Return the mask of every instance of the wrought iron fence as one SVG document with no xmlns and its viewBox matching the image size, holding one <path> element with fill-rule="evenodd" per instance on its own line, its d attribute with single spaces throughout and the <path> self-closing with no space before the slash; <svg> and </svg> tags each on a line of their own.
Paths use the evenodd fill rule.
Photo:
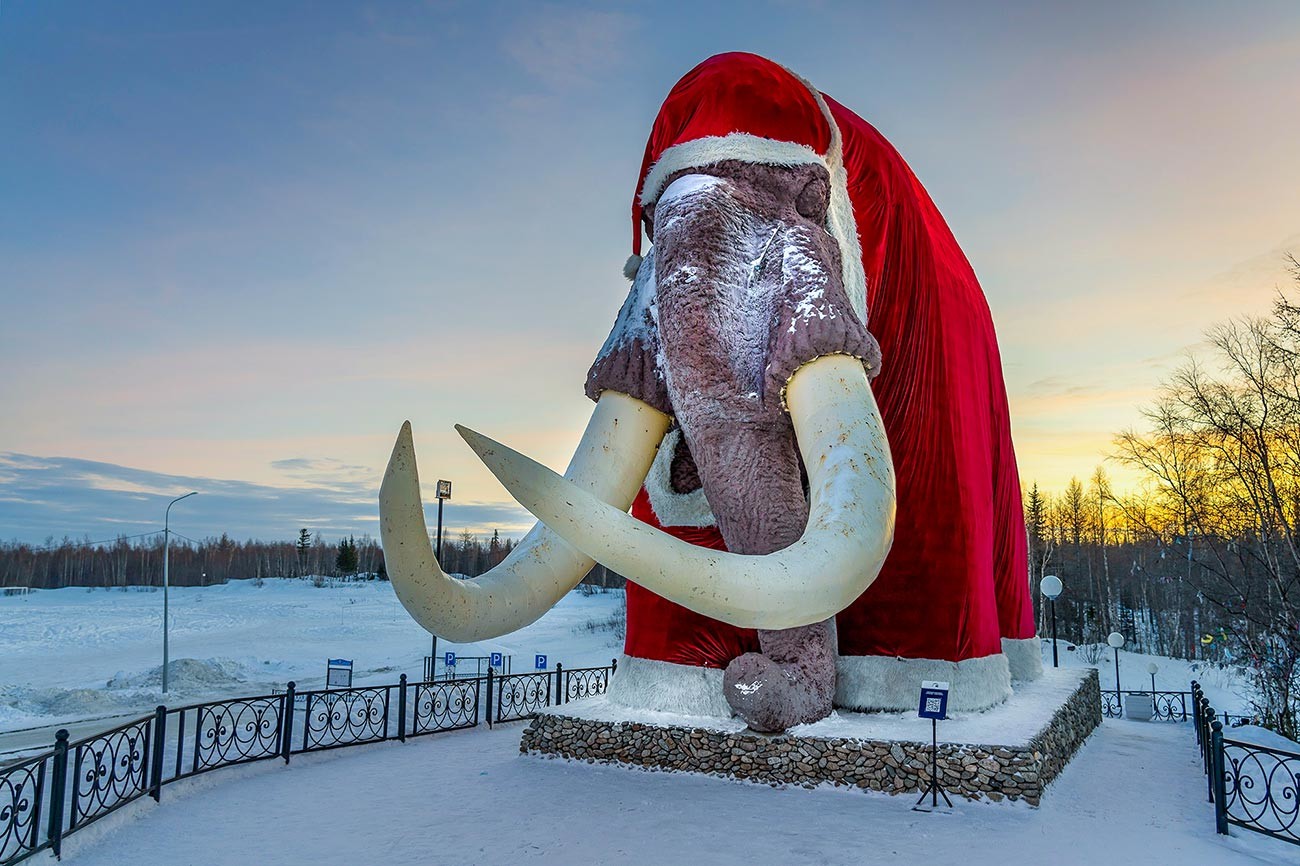
<svg viewBox="0 0 1300 866">
<path fill-rule="evenodd" d="M 1226 713 L 1222 722 L 1197 682 L 1192 682 L 1195 730 L 1207 781 L 1207 798 L 1214 804 L 1217 833 L 1227 835 L 1231 824 L 1300 845 L 1300 753 L 1224 738 L 1224 724 L 1233 717 Z M 1253 719 L 1248 716 L 1236 716 L 1244 724 Z"/>
<path fill-rule="evenodd" d="M 74 756 L 68 827 L 66 832 L 73 832 L 114 811 L 148 792 L 150 780 L 150 743 L 155 717 L 149 716 L 126 724 L 107 732 L 86 738 L 68 746 Z"/>
<path fill-rule="evenodd" d="M 47 849 L 60 856 L 63 838 L 144 795 L 160 800 L 162 788 L 170 783 L 225 767 L 273 759 L 289 762 L 291 755 L 475 727 L 528 718 L 542 708 L 605 692 L 616 663 L 607 667 L 572 669 L 501 675 L 489 668 L 484 678 L 412 682 L 403 674 L 397 684 L 299 692 L 291 681 L 284 692 L 201 703 L 177 708 L 158 707 L 154 713 L 71 743 L 66 729 L 58 731 L 53 749 L 0 767 L 0 866 L 11 866 Z"/>
<path fill-rule="evenodd" d="M 49 837 L 41 838 L 41 819 L 49 766 L 56 754 L 53 750 L 16 763 L 0 768 L 0 863 L 14 863 L 50 847 Z"/>
<path fill-rule="evenodd" d="M 1123 716 L 1123 696 L 1151 697 L 1153 706 L 1152 721 L 1182 722 L 1191 719 L 1190 708 L 1191 692 L 1169 691 L 1131 690 L 1116 691 L 1101 691 L 1103 717 L 1118 718 Z"/>
</svg>

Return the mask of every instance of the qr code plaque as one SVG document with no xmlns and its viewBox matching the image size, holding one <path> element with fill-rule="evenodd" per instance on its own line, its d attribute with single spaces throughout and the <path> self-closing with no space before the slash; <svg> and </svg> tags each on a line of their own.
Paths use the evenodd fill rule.
<svg viewBox="0 0 1300 866">
<path fill-rule="evenodd" d="M 939 713 L 941 709 L 941 700 L 936 697 L 927 697 L 925 704 L 925 711 L 928 713 Z"/>
</svg>

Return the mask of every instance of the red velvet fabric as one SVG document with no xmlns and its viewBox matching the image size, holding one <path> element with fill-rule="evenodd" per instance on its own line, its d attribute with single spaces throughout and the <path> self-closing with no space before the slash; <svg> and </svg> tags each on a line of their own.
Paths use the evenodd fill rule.
<svg viewBox="0 0 1300 866">
<path fill-rule="evenodd" d="M 723 668 L 738 655 L 759 649 L 756 632 L 752 629 L 741 629 L 699 614 L 655 594 L 629 581 L 627 585 L 627 629 L 624 652 L 630 656 L 704 667 Z M 673 536 L 696 545 L 718 550 L 727 550 L 721 535 L 716 527 L 663 527 L 652 509 L 647 492 L 643 489 L 634 501 L 631 511 L 632 516 Z"/>
<path fill-rule="evenodd" d="M 873 383 L 894 458 L 898 493 L 897 526 L 892 550 L 875 584 L 838 617 L 840 653 L 959 660 L 1000 653 L 1000 639 L 1034 636 L 1024 524 L 1005 387 L 991 315 L 976 276 L 935 205 L 900 155 L 870 124 L 826 96 L 842 138 L 843 155 L 867 281 L 868 328 L 880 342 L 884 363 Z M 824 154 L 829 149 L 829 128 L 809 89 L 787 70 L 751 54 L 728 54 L 710 58 L 682 79 L 666 99 L 648 142 L 641 177 L 669 146 L 704 136 L 740 132 L 807 145 Z M 699 616 L 629 583 L 626 651 L 631 656 L 722 668 L 735 655 L 758 647 L 754 634 Z M 664 531 L 706 546 L 723 549 L 721 536 L 714 532 L 667 527 Z M 658 526 L 643 490 L 632 515 Z"/>
</svg>

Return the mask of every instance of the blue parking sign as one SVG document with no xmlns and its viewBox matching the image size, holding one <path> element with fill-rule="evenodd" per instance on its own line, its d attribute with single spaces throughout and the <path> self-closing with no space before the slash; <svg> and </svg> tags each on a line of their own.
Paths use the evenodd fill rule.
<svg viewBox="0 0 1300 866">
<path fill-rule="evenodd" d="M 444 665 L 447 667 L 456 667 L 456 653 L 449 651 L 444 654 Z"/>
<path fill-rule="evenodd" d="M 535 670 L 546 670 L 547 666 L 547 656 L 544 654 L 535 654 Z"/>
<path fill-rule="evenodd" d="M 503 664 L 503 654 L 500 652 L 494 652 L 490 654 L 490 665 L 499 670 Z"/>
</svg>

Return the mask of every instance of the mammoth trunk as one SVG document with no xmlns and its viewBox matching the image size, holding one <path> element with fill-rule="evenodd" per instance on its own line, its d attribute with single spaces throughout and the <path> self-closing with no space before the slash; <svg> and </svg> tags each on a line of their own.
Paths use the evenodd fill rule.
<svg viewBox="0 0 1300 866">
<path fill-rule="evenodd" d="M 707 499 L 729 551 L 761 556 L 791 545 L 800 538 L 808 519 L 808 506 L 798 449 L 789 417 L 783 410 L 780 373 L 793 373 L 792 358 L 780 358 L 802 323 L 845 315 L 847 308 L 837 310 L 828 293 L 833 265 L 809 229 L 745 205 L 745 185 L 714 176 L 686 175 L 669 186 L 656 206 L 657 317 L 668 393 Z M 835 641 L 833 620 L 790 629 L 759 631 L 760 653 L 747 653 L 730 662 L 723 682 L 731 708 L 757 730 L 775 731 L 828 714 L 835 689 Z"/>
</svg>

